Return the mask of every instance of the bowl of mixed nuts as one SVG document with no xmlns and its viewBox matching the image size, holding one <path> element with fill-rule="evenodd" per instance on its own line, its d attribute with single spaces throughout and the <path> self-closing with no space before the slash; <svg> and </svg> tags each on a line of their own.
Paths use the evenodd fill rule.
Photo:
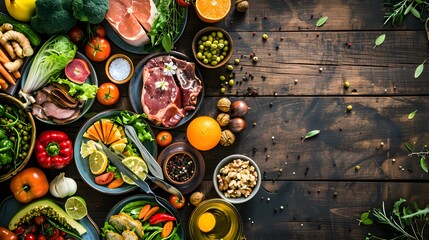
<svg viewBox="0 0 429 240">
<path fill-rule="evenodd" d="M 215 189 L 219 196 L 230 203 L 237 204 L 246 202 L 253 198 L 257 193 L 261 185 L 261 175 L 260 170 L 255 161 L 245 155 L 237 154 L 233 154 L 221 160 L 216 167 L 214 171 L 213 178 Z"/>
</svg>

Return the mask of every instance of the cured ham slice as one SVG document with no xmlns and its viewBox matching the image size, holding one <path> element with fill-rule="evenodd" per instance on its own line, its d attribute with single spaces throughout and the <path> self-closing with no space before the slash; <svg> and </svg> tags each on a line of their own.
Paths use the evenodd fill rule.
<svg viewBox="0 0 429 240">
<path fill-rule="evenodd" d="M 152 25 L 158 13 L 155 5 L 152 0 L 109 0 L 109 9 L 105 17 L 107 21 L 118 34 L 123 41 L 133 46 L 140 46 L 149 42 L 150 40 L 147 35 L 147 32 L 151 30 Z"/>
<path fill-rule="evenodd" d="M 157 67 L 149 68 L 145 66 L 143 73 L 143 79 L 142 96 L 141 100 L 144 111 L 150 121 L 157 125 L 162 125 L 168 127 L 175 126 L 183 117 L 185 112 L 181 106 L 180 90 L 174 79 L 171 75 L 164 74 L 163 68 Z M 164 88 L 156 86 L 158 82 L 163 82 Z"/>
</svg>

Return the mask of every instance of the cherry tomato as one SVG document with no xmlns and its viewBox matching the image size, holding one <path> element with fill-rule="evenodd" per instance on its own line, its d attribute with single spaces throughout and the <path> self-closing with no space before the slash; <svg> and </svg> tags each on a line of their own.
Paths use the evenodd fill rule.
<svg viewBox="0 0 429 240">
<path fill-rule="evenodd" d="M 172 204 L 175 209 L 180 209 L 184 207 L 185 203 L 185 198 L 179 199 L 179 197 L 174 195 L 171 195 L 169 198 L 169 202 Z"/>
<path fill-rule="evenodd" d="M 101 104 L 106 105 L 112 105 L 116 103 L 119 99 L 119 95 L 120 96 L 118 87 L 115 84 L 111 83 L 103 83 L 103 84 L 99 86 L 99 88 L 97 92 L 97 99 Z"/>
<path fill-rule="evenodd" d="M 96 177 L 95 178 L 95 182 L 100 185 L 105 185 L 111 182 L 112 180 L 113 182 L 114 177 L 114 173 L 112 172 L 108 172 L 103 174 L 102 174 Z"/>
<path fill-rule="evenodd" d="M 185 7 L 189 7 L 191 4 L 191 0 L 176 0 L 176 2 L 177 2 L 179 6 Z"/>
<path fill-rule="evenodd" d="M 69 31 L 68 35 L 71 41 L 76 44 L 79 44 L 83 42 L 85 38 L 84 32 L 81 26 L 80 25 L 76 25 Z"/>
<path fill-rule="evenodd" d="M 92 30 L 93 36 L 96 36 L 104 38 L 106 37 L 106 31 L 103 25 L 97 24 L 96 25 L 92 25 Z"/>
<path fill-rule="evenodd" d="M 171 144 L 172 140 L 172 136 L 170 132 L 166 131 L 162 131 L 158 133 L 156 137 L 156 141 L 159 146 L 164 147 L 170 144 Z"/>
<path fill-rule="evenodd" d="M 102 37 L 95 37 L 86 42 L 84 49 L 85 55 L 91 60 L 95 62 L 100 62 L 105 60 L 109 57 L 111 52 L 111 48 L 110 44 L 108 40 Z"/>
<path fill-rule="evenodd" d="M 63 237 L 64 237 L 68 234 L 65 232 L 60 230 L 60 231 L 59 235 Z"/>
<path fill-rule="evenodd" d="M 26 234 L 26 235 L 24 239 L 27 240 L 36 240 L 36 236 L 34 234 L 30 233 Z"/>
<path fill-rule="evenodd" d="M 24 233 L 25 231 L 25 227 L 22 225 L 18 226 L 14 231 L 14 232 L 16 235 L 20 235 Z"/>
<path fill-rule="evenodd" d="M 37 237 L 37 240 L 46 240 L 46 238 L 43 234 L 39 234 Z"/>
<path fill-rule="evenodd" d="M 35 216 L 33 220 L 36 225 L 42 225 L 45 221 L 45 217 L 43 216 Z"/>
</svg>

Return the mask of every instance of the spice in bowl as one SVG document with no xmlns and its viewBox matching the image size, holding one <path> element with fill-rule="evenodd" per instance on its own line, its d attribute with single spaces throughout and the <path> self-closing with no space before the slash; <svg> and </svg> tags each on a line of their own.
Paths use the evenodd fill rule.
<svg viewBox="0 0 429 240">
<path fill-rule="evenodd" d="M 183 153 L 177 153 L 173 155 L 166 161 L 165 162 L 165 171 L 167 176 L 166 176 L 171 182 L 180 183 L 184 183 L 188 181 L 194 176 L 196 167 L 194 159 L 189 155 L 185 153 L 181 152 Z"/>
<path fill-rule="evenodd" d="M 106 73 L 109 79 L 113 82 L 117 84 L 122 84 L 128 82 L 131 78 L 132 75 L 134 71 L 134 67 L 132 62 L 130 58 L 127 56 L 123 54 L 115 54 L 109 58 L 106 64 Z"/>
</svg>

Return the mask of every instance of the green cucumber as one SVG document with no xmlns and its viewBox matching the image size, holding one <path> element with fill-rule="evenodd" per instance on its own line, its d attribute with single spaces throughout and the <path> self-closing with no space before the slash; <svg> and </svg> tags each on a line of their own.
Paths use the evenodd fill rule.
<svg viewBox="0 0 429 240">
<path fill-rule="evenodd" d="M 29 24 L 22 22 L 20 22 L 12 18 L 6 14 L 1 12 L 0 13 L 0 25 L 5 23 L 9 23 L 12 24 L 14 30 L 15 30 L 24 34 L 29 40 L 31 44 L 35 47 L 39 46 L 41 43 L 41 39 L 39 35 L 33 30 Z"/>
<path fill-rule="evenodd" d="M 27 205 L 17 212 L 11 220 L 8 227 L 12 231 L 22 224 L 27 223 L 32 220 L 34 216 L 44 215 L 53 219 L 58 222 L 65 227 L 70 229 L 74 229 L 81 235 L 87 232 L 84 226 L 69 216 L 61 207 L 51 200 L 47 199 L 43 199 L 31 203 Z"/>
</svg>

